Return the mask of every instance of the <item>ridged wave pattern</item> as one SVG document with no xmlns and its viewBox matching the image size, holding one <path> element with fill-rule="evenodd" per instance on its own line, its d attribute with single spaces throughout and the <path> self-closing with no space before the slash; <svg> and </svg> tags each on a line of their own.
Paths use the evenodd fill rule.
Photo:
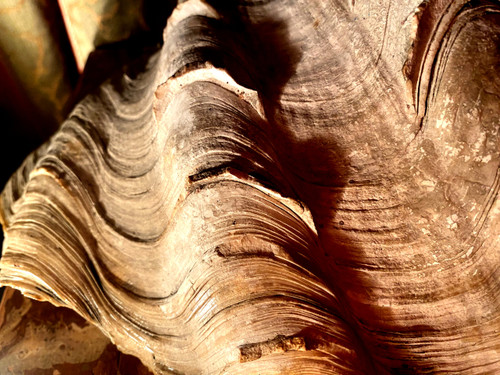
<svg viewBox="0 0 500 375">
<path fill-rule="evenodd" d="M 500 94 L 500 9 L 498 1 L 443 1 L 397 4 L 387 0 L 371 7 L 361 2 L 243 1 L 230 5 L 214 1 L 189 0 L 179 5 L 167 22 L 163 47 L 146 62 L 119 72 L 82 100 L 52 138 L 28 158 L 6 186 L 0 200 L 5 239 L 0 263 L 0 283 L 19 289 L 27 296 L 71 308 L 100 328 L 124 352 L 135 355 L 158 374 L 334 374 L 493 373 L 500 368 L 499 136 Z M 408 43 L 412 43 L 410 56 L 403 68 Z"/>
</svg>

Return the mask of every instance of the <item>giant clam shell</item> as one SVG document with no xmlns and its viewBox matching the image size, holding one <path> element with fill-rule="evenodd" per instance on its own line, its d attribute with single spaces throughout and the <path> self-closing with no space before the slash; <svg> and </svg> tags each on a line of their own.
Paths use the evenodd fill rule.
<svg viewBox="0 0 500 375">
<path fill-rule="evenodd" d="M 499 238 L 499 60 L 500 10 L 498 2 L 450 1 L 410 2 L 325 2 L 247 1 L 232 5 L 191 0 L 180 4 L 169 19 L 161 51 L 111 78 L 80 102 L 52 139 L 29 157 L 7 185 L 1 197 L 5 242 L 1 261 L 0 283 L 22 290 L 26 295 L 70 308 L 98 326 L 123 351 L 135 355 L 157 373 L 217 374 L 264 373 L 336 374 L 341 373 L 484 373 L 498 369 L 500 359 Z"/>
</svg>

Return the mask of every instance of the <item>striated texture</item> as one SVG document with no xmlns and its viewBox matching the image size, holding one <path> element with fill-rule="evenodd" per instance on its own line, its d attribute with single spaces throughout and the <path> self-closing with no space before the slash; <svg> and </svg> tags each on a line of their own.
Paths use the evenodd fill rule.
<svg viewBox="0 0 500 375">
<path fill-rule="evenodd" d="M 80 102 L 52 139 L 29 157 L 5 187 L 0 200 L 5 237 L 0 274 L 0 283 L 20 289 L 25 295 L 69 307 L 99 327 L 123 351 L 136 356 L 158 374 L 209 374 L 492 373 L 500 367 L 499 208 L 500 4 L 496 1 L 365 1 L 241 1 L 228 5 L 224 2 L 191 0 L 180 3 L 169 18 L 161 50 L 123 69 Z"/>
</svg>

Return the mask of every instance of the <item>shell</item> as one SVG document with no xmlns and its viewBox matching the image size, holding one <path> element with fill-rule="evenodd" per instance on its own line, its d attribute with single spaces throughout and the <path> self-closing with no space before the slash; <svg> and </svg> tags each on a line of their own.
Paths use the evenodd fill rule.
<svg viewBox="0 0 500 375">
<path fill-rule="evenodd" d="M 22 290 L 25 295 L 70 308 L 98 326 L 122 351 L 135 355 L 158 374 L 286 374 L 415 373 L 443 372 L 475 374 L 495 371 L 500 363 L 499 232 L 499 207 L 500 23 L 499 2 L 450 1 L 364 2 L 247 1 L 229 5 L 216 1 L 189 0 L 178 5 L 168 20 L 162 48 L 116 74 L 78 104 L 53 138 L 28 158 L 4 189 L 0 200 L 5 237 L 1 262 L 0 283 Z"/>
<path fill-rule="evenodd" d="M 38 302 L 22 296 L 20 292 L 7 287 L 0 303 L 0 346 L 2 350 L 0 357 L 0 368 L 3 373 L 16 374 L 70 374 L 74 375 L 132 373 L 139 375 L 153 375 L 136 357 L 124 355 L 116 349 L 97 327 L 86 321 L 71 310 L 54 306 L 46 302 Z"/>
</svg>

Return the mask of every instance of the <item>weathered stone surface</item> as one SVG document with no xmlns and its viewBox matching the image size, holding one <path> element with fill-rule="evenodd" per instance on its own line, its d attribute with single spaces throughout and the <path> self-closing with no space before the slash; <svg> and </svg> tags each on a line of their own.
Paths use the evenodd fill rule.
<svg viewBox="0 0 500 375">
<path fill-rule="evenodd" d="M 1 195 L 2 219 L 6 236 L 0 274 L 0 282 L 22 290 L 26 295 L 71 308 L 101 328 L 123 351 L 135 355 L 157 373 L 217 374 L 262 373 L 336 374 L 341 373 L 485 373 L 497 370 L 500 362 L 499 256 L 499 207 L 500 9 L 498 1 L 361 2 L 249 1 L 233 3 L 191 0 L 181 3 L 169 18 L 160 52 L 118 73 L 80 102 L 55 136 L 28 158 Z"/>
</svg>

